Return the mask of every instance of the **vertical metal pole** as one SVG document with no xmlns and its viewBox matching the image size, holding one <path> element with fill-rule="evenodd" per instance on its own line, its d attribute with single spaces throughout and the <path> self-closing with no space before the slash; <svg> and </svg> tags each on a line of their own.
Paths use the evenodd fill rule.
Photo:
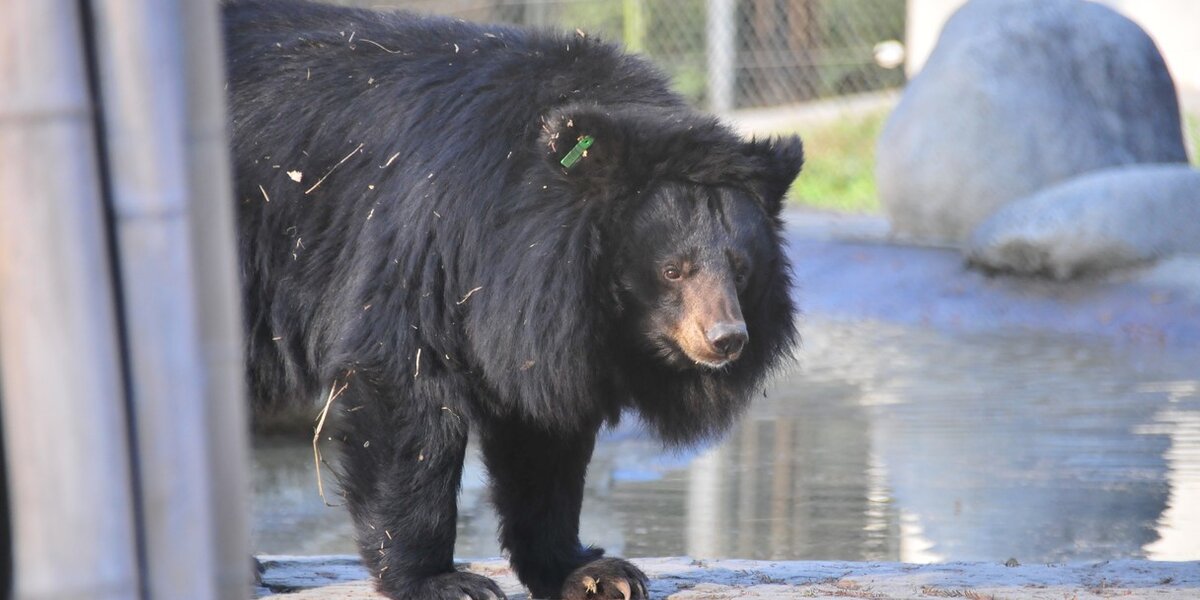
<svg viewBox="0 0 1200 600">
<path fill-rule="evenodd" d="M 526 14 L 528 21 L 523 24 L 537 27 L 546 27 L 549 21 L 547 4 L 545 0 L 536 0 L 526 5 L 527 10 Z"/>
<path fill-rule="evenodd" d="M 736 24 L 736 8 L 734 0 L 706 0 L 706 41 L 709 107 L 711 111 L 717 114 L 728 114 L 734 107 L 734 90 L 736 50 L 735 46 Z"/>
<path fill-rule="evenodd" d="M 626 49 L 630 52 L 644 52 L 645 25 L 645 0 L 623 0 L 623 39 Z"/>
<path fill-rule="evenodd" d="M 14 554 L 13 597 L 21 600 L 138 598 L 139 594 L 136 531 L 118 327 L 89 92 L 79 4 L 71 0 L 7 0 L 0 23 L 0 315 L 0 368 L 3 372 L 2 409 Z"/>
</svg>

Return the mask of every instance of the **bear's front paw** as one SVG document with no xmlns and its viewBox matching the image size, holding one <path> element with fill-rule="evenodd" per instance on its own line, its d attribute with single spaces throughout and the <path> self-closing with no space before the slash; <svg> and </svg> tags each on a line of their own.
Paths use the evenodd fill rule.
<svg viewBox="0 0 1200 600">
<path fill-rule="evenodd" d="M 390 597 L 417 600 L 506 600 L 507 597 L 495 582 L 484 576 L 466 572 L 451 572 L 424 579 L 417 585 L 396 595 L 387 594 L 387 590 L 380 590 Z"/>
<path fill-rule="evenodd" d="M 562 600 L 648 600 L 647 586 L 648 582 L 646 575 L 630 562 L 617 558 L 602 558 L 581 566 L 570 574 L 564 584 L 561 594 Z"/>
</svg>

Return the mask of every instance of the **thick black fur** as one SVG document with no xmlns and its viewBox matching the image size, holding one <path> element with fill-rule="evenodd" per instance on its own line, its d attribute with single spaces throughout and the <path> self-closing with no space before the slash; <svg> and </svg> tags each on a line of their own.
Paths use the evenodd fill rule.
<svg viewBox="0 0 1200 600">
<path fill-rule="evenodd" d="M 799 139 L 742 142 L 714 119 L 691 111 L 652 66 L 591 38 L 295 2 L 255 0 L 227 3 L 225 21 L 251 388 L 259 411 L 296 403 L 314 404 L 338 389 L 329 436 L 342 441 L 342 489 L 356 523 L 362 555 L 391 598 L 484 598 L 500 592 L 488 579 L 453 570 L 456 498 L 469 429 L 479 434 L 502 524 L 500 536 L 517 573 L 536 597 L 558 597 L 569 574 L 603 554 L 577 539 L 584 477 L 598 429 L 631 408 L 672 444 L 692 441 L 723 431 L 794 342 L 788 273 L 779 235 L 781 198 L 803 161 Z M 689 364 L 659 327 L 680 309 L 657 275 L 657 260 L 684 254 L 727 274 L 738 264 L 737 293 L 750 339 L 740 358 L 717 371 Z M 585 157 L 569 171 L 558 164 L 582 134 L 597 140 Z"/>
</svg>

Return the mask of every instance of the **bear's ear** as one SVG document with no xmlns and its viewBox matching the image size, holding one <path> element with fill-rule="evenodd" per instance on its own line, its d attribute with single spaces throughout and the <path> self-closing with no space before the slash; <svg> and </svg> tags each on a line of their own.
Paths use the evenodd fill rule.
<svg viewBox="0 0 1200 600">
<path fill-rule="evenodd" d="M 760 180 L 759 187 L 765 207 L 772 216 L 778 215 L 781 209 L 784 196 L 802 168 L 804 161 L 804 154 L 802 141 L 796 135 L 747 142 L 746 153 L 759 161 L 762 169 L 758 175 Z"/>
<path fill-rule="evenodd" d="M 628 160 L 631 135 L 619 115 L 608 114 L 595 107 L 568 106 L 545 117 L 539 141 L 548 167 L 558 178 L 592 194 L 619 193 L 622 182 L 630 182 L 633 178 Z"/>
</svg>

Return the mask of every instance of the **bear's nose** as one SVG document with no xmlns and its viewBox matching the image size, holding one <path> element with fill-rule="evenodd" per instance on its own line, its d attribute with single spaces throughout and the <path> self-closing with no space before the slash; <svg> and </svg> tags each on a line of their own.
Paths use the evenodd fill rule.
<svg viewBox="0 0 1200 600">
<path fill-rule="evenodd" d="M 706 336 L 713 349 L 719 354 L 726 357 L 734 356 L 740 353 L 748 339 L 747 331 L 744 322 L 721 322 L 708 329 Z"/>
</svg>

